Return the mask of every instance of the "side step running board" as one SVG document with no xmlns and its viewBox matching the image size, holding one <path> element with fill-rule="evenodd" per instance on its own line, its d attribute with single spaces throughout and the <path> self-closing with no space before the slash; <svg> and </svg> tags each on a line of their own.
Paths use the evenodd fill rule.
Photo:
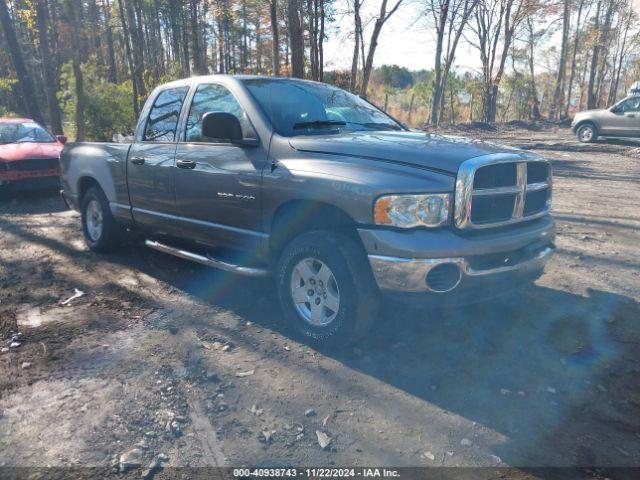
<svg viewBox="0 0 640 480">
<path fill-rule="evenodd" d="M 159 251 L 208 266 L 222 270 L 248 276 L 252 276 L 256 277 L 269 275 L 268 270 L 259 268 L 241 266 L 225 262 L 207 255 L 205 256 L 185 250 L 177 248 L 155 241 L 146 239 L 145 244 L 146 246 Z"/>
</svg>

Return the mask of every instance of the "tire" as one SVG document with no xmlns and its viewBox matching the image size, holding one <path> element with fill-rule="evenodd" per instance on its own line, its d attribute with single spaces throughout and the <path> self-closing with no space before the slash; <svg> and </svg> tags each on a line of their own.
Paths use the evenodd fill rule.
<svg viewBox="0 0 640 480">
<path fill-rule="evenodd" d="M 286 325 L 293 334 L 318 347 L 340 347 L 354 342 L 366 334 L 375 320 L 379 304 L 377 290 L 368 260 L 361 246 L 348 236 L 321 231 L 312 231 L 294 238 L 283 250 L 278 260 L 276 275 L 278 293 Z"/>
<path fill-rule="evenodd" d="M 107 199 L 102 190 L 98 186 L 93 186 L 88 189 L 81 199 L 82 228 L 86 244 L 92 251 L 101 253 L 113 251 L 120 245 L 122 237 L 122 231 L 111 213 Z"/>
<path fill-rule="evenodd" d="M 594 124 L 590 123 L 584 123 L 578 127 L 577 132 L 576 130 L 576 135 L 579 141 L 583 143 L 592 143 L 596 141 L 598 137 L 598 133 L 596 128 Z"/>
</svg>

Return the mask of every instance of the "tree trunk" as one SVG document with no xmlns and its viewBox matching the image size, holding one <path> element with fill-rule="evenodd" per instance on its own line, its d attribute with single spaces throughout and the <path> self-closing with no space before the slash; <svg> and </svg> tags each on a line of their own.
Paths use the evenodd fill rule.
<svg viewBox="0 0 640 480">
<path fill-rule="evenodd" d="M 529 116 L 531 120 L 539 120 L 540 116 L 539 104 L 535 72 L 535 61 L 534 50 L 535 46 L 534 37 L 534 26 L 531 17 L 527 17 L 527 24 L 529 31 L 529 53 L 528 57 L 529 69 L 529 73 L 531 81 L 530 104 L 530 111 Z"/>
<path fill-rule="evenodd" d="M 365 99 L 367 96 L 368 83 L 370 78 L 375 52 L 377 45 L 378 39 L 383 23 L 380 19 L 377 19 L 375 23 L 364 67 L 362 75 L 362 79 L 360 87 L 360 96 Z"/>
<path fill-rule="evenodd" d="M 272 60 L 273 76 L 280 76 L 280 60 L 279 37 L 278 27 L 277 8 L 277 0 L 270 0 L 270 18 L 272 38 Z"/>
<path fill-rule="evenodd" d="M 132 86 L 133 106 L 135 115 L 139 116 L 139 110 L 138 81 L 135 74 L 135 67 L 133 55 L 130 40 L 129 31 L 124 11 L 123 0 L 118 0 L 119 15 L 123 32 L 124 41 L 127 60 L 131 76 Z"/>
<path fill-rule="evenodd" d="M 615 73 L 612 77 L 612 87 L 611 85 L 608 101 L 608 105 L 615 103 L 619 86 L 620 76 L 621 73 L 623 60 L 626 53 L 625 48 L 628 36 L 628 34 L 632 21 L 630 16 L 626 21 L 625 26 L 622 43 Z"/>
<path fill-rule="evenodd" d="M 203 63 L 200 41 L 200 37 L 198 19 L 198 0 L 191 0 L 190 3 L 191 38 L 192 48 L 191 50 L 193 58 L 194 69 L 197 75 L 201 75 L 206 74 L 206 67 Z"/>
<path fill-rule="evenodd" d="M 441 7 L 435 27 L 436 31 L 435 69 L 434 67 L 435 76 L 433 82 L 433 95 L 431 109 L 428 122 L 432 125 L 438 125 L 440 116 L 439 114 L 444 85 L 442 79 L 442 58 L 443 46 L 445 27 L 448 16 L 449 4 L 449 0 L 445 0 L 440 3 Z"/>
<path fill-rule="evenodd" d="M 360 46 L 361 30 L 360 3 L 361 0 L 354 0 L 354 19 L 355 27 L 354 34 L 355 40 L 350 80 L 350 90 L 352 93 L 356 93 L 357 81 L 358 67 Z"/>
<path fill-rule="evenodd" d="M 565 105 L 564 116 L 568 118 L 572 94 L 573 83 L 575 78 L 576 63 L 578 47 L 579 43 L 580 35 L 580 22 L 585 0 L 581 0 L 579 6 L 577 16 L 575 31 L 575 35 L 573 45 L 572 60 L 570 77 L 568 81 L 567 97 Z"/>
<path fill-rule="evenodd" d="M 291 52 L 291 73 L 293 77 L 300 78 L 304 78 L 304 40 L 302 30 L 300 15 L 300 10 L 298 0 L 288 0 L 288 17 L 289 37 Z"/>
<path fill-rule="evenodd" d="M 587 90 L 587 109 L 595 109 L 597 101 L 595 87 L 596 75 L 599 62 L 600 42 L 601 33 L 600 30 L 600 16 L 602 0 L 598 0 L 595 17 L 596 43 L 593 48 L 592 56 L 589 74 L 589 78 Z"/>
<path fill-rule="evenodd" d="M 402 0 L 398 0 L 394 7 L 387 13 L 387 0 L 382 0 L 379 16 L 375 22 L 363 71 L 362 80 L 360 87 L 360 97 L 365 98 L 366 100 L 369 79 L 372 71 L 374 57 L 377 46 L 380 33 L 385 22 L 395 13 L 402 2 Z"/>
<path fill-rule="evenodd" d="M 183 69 L 182 65 L 185 60 L 181 58 L 180 43 L 181 34 L 180 31 L 180 6 L 174 2 L 168 2 L 169 17 L 170 17 L 169 21 L 171 28 L 171 48 L 174 62 L 179 63 Z"/>
<path fill-rule="evenodd" d="M 98 15 L 98 10 L 96 2 L 98 0 L 90 0 L 87 2 L 88 6 L 88 18 L 91 26 L 89 34 L 91 39 L 91 45 L 93 50 L 98 52 L 102 49 L 102 45 L 100 33 L 100 27 Z M 103 64 L 103 55 L 97 54 L 98 62 Z"/>
<path fill-rule="evenodd" d="M 81 49 L 76 47 L 73 51 L 72 65 L 75 83 L 76 103 L 75 115 L 76 131 L 76 141 L 81 142 L 85 140 L 85 134 L 84 109 L 85 107 L 84 82 L 80 61 Z M 66 0 L 65 4 L 66 8 L 66 13 L 70 23 L 69 25 L 73 44 L 79 46 L 82 41 L 80 37 L 80 26 L 77 15 L 77 11 L 79 7 L 78 3 L 73 0 Z"/>
<path fill-rule="evenodd" d="M 136 85 L 138 92 L 138 97 L 146 97 L 146 91 L 143 76 L 143 51 L 142 38 L 140 38 L 138 29 L 136 25 L 136 20 L 132 0 L 118 0 L 124 4 L 128 22 L 128 30 L 131 42 L 131 48 L 133 56 L 133 69 L 132 74 L 135 78 Z"/>
<path fill-rule="evenodd" d="M 324 0 L 320 0 L 320 22 L 319 45 L 319 81 L 323 82 L 324 78 L 324 53 L 323 46 L 325 35 L 325 7 Z"/>
<path fill-rule="evenodd" d="M 609 48 L 610 34 L 612 30 L 612 22 L 614 10 L 616 6 L 616 2 L 613 0 L 609 0 L 609 4 L 606 11 L 604 22 L 602 26 L 602 34 L 600 40 L 600 50 L 603 56 L 602 57 L 599 65 L 596 83 L 596 107 L 598 107 L 600 102 L 603 82 L 606 75 L 606 70 L 609 65 L 607 58 L 610 50 Z"/>
<path fill-rule="evenodd" d="M 105 18 L 105 27 L 107 46 L 109 71 L 108 76 L 108 81 L 112 83 L 117 83 L 117 71 L 113 36 L 113 32 L 111 26 L 110 5 L 108 0 L 103 0 L 103 7 Z"/>
<path fill-rule="evenodd" d="M 55 87 L 58 83 L 54 77 L 55 72 L 51 56 L 48 31 L 48 10 L 46 0 L 37 0 L 35 5 L 36 9 L 36 20 L 38 31 L 38 37 L 40 54 L 42 59 L 42 67 L 44 82 L 44 87 L 47 99 L 47 103 L 51 128 L 53 133 L 57 135 L 62 135 L 63 131 L 60 108 L 56 94 L 56 89 Z"/>
<path fill-rule="evenodd" d="M 186 26 L 187 24 L 186 22 L 184 8 L 181 8 L 180 12 L 181 14 L 181 24 L 183 25 L 182 32 L 182 56 L 184 60 L 182 66 L 183 70 L 183 74 L 186 78 L 191 75 L 190 59 L 189 36 L 188 30 Z"/>
<path fill-rule="evenodd" d="M 4 33 L 4 36 L 14 68 L 18 77 L 19 85 L 23 95 L 23 99 L 29 115 L 32 119 L 43 124 L 43 117 L 38 102 L 32 78 L 26 66 L 23 55 L 18 42 L 11 17 L 7 6 L 6 0 L 0 0 L 0 24 Z"/>
<path fill-rule="evenodd" d="M 561 48 L 559 65 L 555 83 L 555 89 L 550 115 L 554 119 L 559 120 L 561 115 L 562 108 L 562 104 L 564 101 L 564 96 L 566 69 L 568 50 L 570 19 L 571 12 L 570 9 L 570 0 L 564 0 L 563 19 L 563 28 Z"/>
</svg>

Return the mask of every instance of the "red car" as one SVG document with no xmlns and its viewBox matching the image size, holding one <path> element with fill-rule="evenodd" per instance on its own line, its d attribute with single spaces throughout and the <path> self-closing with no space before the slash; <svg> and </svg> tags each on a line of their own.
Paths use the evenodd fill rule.
<svg viewBox="0 0 640 480">
<path fill-rule="evenodd" d="M 53 135 L 35 121 L 28 119 L 0 118 L 0 188 L 10 184 L 29 186 L 54 186 L 58 184 L 59 170 L 59 159 L 66 137 Z"/>
</svg>

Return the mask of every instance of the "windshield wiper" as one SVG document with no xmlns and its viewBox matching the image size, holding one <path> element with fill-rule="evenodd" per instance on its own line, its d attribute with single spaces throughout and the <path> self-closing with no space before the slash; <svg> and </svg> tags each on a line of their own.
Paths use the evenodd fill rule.
<svg viewBox="0 0 640 480">
<path fill-rule="evenodd" d="M 400 126 L 382 122 L 367 122 L 363 123 L 353 122 L 348 122 L 351 124 L 362 126 L 373 129 L 392 130 L 396 130 L 398 131 L 403 129 Z"/>
<path fill-rule="evenodd" d="M 321 128 L 335 126 L 345 126 L 346 122 L 342 121 L 332 120 L 314 120 L 316 121 L 301 122 L 293 124 L 293 129 L 314 128 Z"/>
</svg>

